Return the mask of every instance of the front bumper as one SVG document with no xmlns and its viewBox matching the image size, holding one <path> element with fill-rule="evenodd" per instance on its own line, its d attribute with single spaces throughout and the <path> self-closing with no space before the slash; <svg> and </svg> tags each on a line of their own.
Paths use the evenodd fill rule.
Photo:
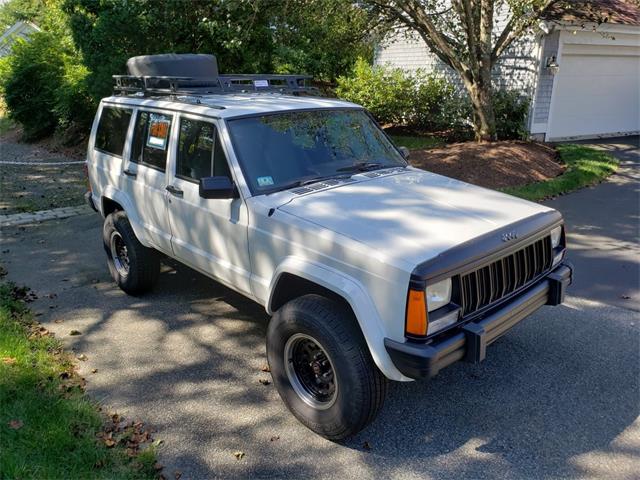
<svg viewBox="0 0 640 480">
<path fill-rule="evenodd" d="M 572 281 L 573 267 L 567 262 L 557 267 L 540 281 L 477 321 L 473 321 L 463 325 L 459 331 L 442 339 L 435 339 L 426 344 L 408 341 L 398 342 L 386 338 L 384 344 L 396 368 L 407 377 L 416 379 L 433 377 L 443 368 L 459 360 L 478 363 L 485 359 L 486 346 L 491 344 L 522 320 L 544 305 L 558 305 L 564 301 L 565 291 Z"/>
</svg>

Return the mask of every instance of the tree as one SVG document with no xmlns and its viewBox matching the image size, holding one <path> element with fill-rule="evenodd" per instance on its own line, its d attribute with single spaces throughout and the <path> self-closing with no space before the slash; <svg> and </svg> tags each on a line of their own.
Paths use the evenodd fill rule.
<svg viewBox="0 0 640 480">
<path fill-rule="evenodd" d="M 402 26 L 418 34 L 436 56 L 459 74 L 470 98 L 473 110 L 473 123 L 476 141 L 490 141 L 496 138 L 495 117 L 492 102 L 491 72 L 493 67 L 507 48 L 537 22 L 555 1 L 551 0 L 363 0 L 384 19 L 395 26 Z M 500 32 L 495 31 L 496 15 L 508 7 L 510 17 Z"/>
<path fill-rule="evenodd" d="M 259 3 L 243 0 L 193 0 L 188 2 L 181 0 L 138 0 L 134 1 L 118 0 L 64 0 L 64 7 L 69 19 L 75 43 L 82 53 L 85 65 L 90 69 L 89 85 L 93 96 L 97 99 L 109 94 L 112 90 L 112 75 L 126 73 L 125 66 L 127 59 L 132 56 L 172 52 L 177 53 L 216 53 L 221 72 L 250 73 L 267 70 L 271 65 L 273 46 L 268 20 L 263 9 L 258 8 Z"/>
<path fill-rule="evenodd" d="M 373 57 L 373 46 L 375 38 L 370 27 L 373 20 L 371 12 L 361 8 L 357 4 L 343 0 L 270 0 L 269 7 L 270 22 L 273 27 L 274 49 L 273 64 L 278 73 L 307 73 L 317 79 L 332 82 L 342 75 L 348 74 L 359 57 L 368 58 Z"/>
</svg>

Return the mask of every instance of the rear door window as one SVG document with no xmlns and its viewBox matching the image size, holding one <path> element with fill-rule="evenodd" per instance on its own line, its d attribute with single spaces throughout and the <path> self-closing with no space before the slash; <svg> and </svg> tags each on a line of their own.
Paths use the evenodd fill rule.
<svg viewBox="0 0 640 480">
<path fill-rule="evenodd" d="M 130 161 L 165 172 L 167 156 L 170 132 L 171 130 L 172 116 L 167 114 L 153 112 L 139 111 L 136 120 L 132 152 Z"/>
<path fill-rule="evenodd" d="M 105 153 L 116 156 L 122 156 L 127 134 L 127 132 L 132 114 L 132 110 L 123 108 L 111 107 L 103 107 L 96 134 L 94 148 Z"/>
<path fill-rule="evenodd" d="M 176 171 L 176 177 L 191 181 L 199 181 L 200 178 L 214 176 L 224 176 L 231 177 L 225 153 L 222 149 L 215 125 L 209 122 L 182 118 L 180 122 L 180 130 L 178 144 Z"/>
</svg>

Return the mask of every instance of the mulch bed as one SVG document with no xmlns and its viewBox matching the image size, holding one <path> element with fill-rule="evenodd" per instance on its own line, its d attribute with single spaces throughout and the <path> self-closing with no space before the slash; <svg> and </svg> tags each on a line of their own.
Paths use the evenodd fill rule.
<svg viewBox="0 0 640 480">
<path fill-rule="evenodd" d="M 440 148 L 412 151 L 409 160 L 412 166 L 481 186 L 493 189 L 518 186 L 551 179 L 563 173 L 566 167 L 559 162 L 556 150 L 551 147 L 541 143 L 518 141 L 502 141 L 498 142 L 486 143 L 467 142 L 450 144 Z"/>
</svg>

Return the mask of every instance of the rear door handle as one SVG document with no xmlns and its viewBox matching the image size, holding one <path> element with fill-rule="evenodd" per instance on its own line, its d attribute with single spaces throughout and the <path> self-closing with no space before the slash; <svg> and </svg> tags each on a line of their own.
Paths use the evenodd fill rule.
<svg viewBox="0 0 640 480">
<path fill-rule="evenodd" d="M 133 172 L 127 169 L 126 169 L 122 172 L 126 175 L 130 177 L 135 178 L 137 177 L 137 173 L 135 172 Z"/>
<path fill-rule="evenodd" d="M 182 197 L 184 192 L 181 190 L 177 188 L 172 185 L 167 185 L 166 188 L 166 190 L 170 192 L 170 193 L 179 197 Z"/>
</svg>

